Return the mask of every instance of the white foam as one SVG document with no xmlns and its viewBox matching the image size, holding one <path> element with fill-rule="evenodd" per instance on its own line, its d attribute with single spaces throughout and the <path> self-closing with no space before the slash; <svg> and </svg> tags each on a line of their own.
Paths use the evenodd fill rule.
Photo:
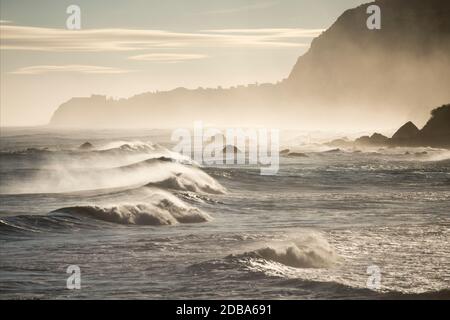
<svg viewBox="0 0 450 320">
<path fill-rule="evenodd" d="M 134 164 L 116 168 L 100 170 L 96 168 L 80 170 L 73 170 L 64 166 L 64 163 L 60 163 L 51 170 L 38 171 L 33 176 L 19 180 L 10 183 L 2 189 L 2 193 L 59 193 L 118 188 L 126 188 L 139 186 L 143 186 L 148 184 L 166 188 L 199 192 L 214 193 L 224 193 L 227 191 L 214 179 L 197 167 L 176 162 L 171 161 L 171 159 L 150 159 Z"/>
<path fill-rule="evenodd" d="M 95 149 L 100 151 L 116 149 L 130 150 L 139 151 L 152 151 L 156 150 L 156 146 L 149 142 L 144 142 L 136 140 L 134 141 L 130 141 L 121 140 L 117 141 L 113 141 L 106 144 Z"/>
<path fill-rule="evenodd" d="M 327 268 L 332 266 L 338 261 L 338 257 L 334 250 L 324 238 L 319 233 L 309 233 L 297 236 L 291 240 L 283 241 L 274 241 L 261 248 L 248 252 L 244 255 L 248 255 L 279 263 L 290 267 L 299 268 Z"/>
<path fill-rule="evenodd" d="M 131 204 L 127 203 L 106 205 L 105 206 L 97 205 L 91 205 L 62 208 L 54 211 L 87 216 L 97 219 L 119 224 L 132 225 L 172 225 L 180 223 L 197 223 L 209 221 L 213 219 L 206 213 L 196 208 L 186 205 L 182 201 L 171 195 L 167 194 L 159 194 L 160 198 L 155 198 L 153 202 Z"/>
</svg>

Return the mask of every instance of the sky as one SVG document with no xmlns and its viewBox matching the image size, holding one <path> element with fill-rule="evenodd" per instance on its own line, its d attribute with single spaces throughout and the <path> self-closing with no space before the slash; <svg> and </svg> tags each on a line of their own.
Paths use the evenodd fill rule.
<svg viewBox="0 0 450 320">
<path fill-rule="evenodd" d="M 344 11 L 370 1 L 352 0 L 167 0 L 0 0 L 0 126 L 26 126 L 45 125 L 58 106 L 71 98 L 100 94 L 115 98 L 126 98 L 143 92 L 169 90 L 179 87 L 193 88 L 202 87 L 228 87 L 241 84 L 275 82 L 286 78 L 299 56 L 307 51 L 312 40 L 333 23 Z M 65 23 L 69 16 L 66 10 L 71 4 L 80 7 L 81 30 L 68 30 Z"/>
</svg>

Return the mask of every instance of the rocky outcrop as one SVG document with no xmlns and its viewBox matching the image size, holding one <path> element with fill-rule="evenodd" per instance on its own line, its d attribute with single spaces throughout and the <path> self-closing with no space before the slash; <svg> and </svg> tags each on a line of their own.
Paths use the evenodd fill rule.
<svg viewBox="0 0 450 320">
<path fill-rule="evenodd" d="M 86 142 L 81 145 L 79 147 L 80 150 L 91 150 L 95 147 L 89 142 Z"/>
<path fill-rule="evenodd" d="M 334 140 L 326 144 L 327 146 L 342 144 L 346 147 L 365 146 L 384 146 L 393 147 L 397 146 L 424 147 L 450 148 L 450 104 L 447 104 L 435 109 L 431 113 L 431 117 L 424 127 L 420 130 L 410 121 L 405 124 L 396 131 L 394 135 L 390 138 L 378 133 L 375 133 L 371 136 L 363 136 L 352 142 L 342 139 Z"/>
<path fill-rule="evenodd" d="M 420 131 L 415 124 L 414 124 L 410 121 L 408 121 L 408 122 L 398 129 L 392 137 L 392 139 L 400 139 L 398 140 L 405 139 L 409 139 L 416 138 Z"/>
<path fill-rule="evenodd" d="M 392 137 L 390 143 L 394 145 L 403 145 L 405 146 L 410 145 L 414 145 L 417 143 L 417 139 L 420 132 L 420 131 L 415 124 L 410 121 L 408 122 L 398 129 Z"/>
<path fill-rule="evenodd" d="M 450 104 L 447 104 L 435 109 L 431 112 L 431 118 L 422 129 L 418 135 L 417 139 L 420 144 L 429 146 L 434 147 L 441 147 L 450 148 Z"/>
<path fill-rule="evenodd" d="M 378 133 L 375 133 L 371 136 L 363 136 L 355 140 L 355 144 L 361 146 L 384 146 L 388 143 L 389 139 L 389 138 L 383 135 Z"/>
</svg>

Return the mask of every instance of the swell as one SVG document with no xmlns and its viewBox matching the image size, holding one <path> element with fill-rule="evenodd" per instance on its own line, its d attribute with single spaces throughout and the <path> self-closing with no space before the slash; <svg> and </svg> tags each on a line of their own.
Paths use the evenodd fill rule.
<svg viewBox="0 0 450 320">
<path fill-rule="evenodd" d="M 99 228 L 94 224 L 88 222 L 90 221 L 84 221 L 74 216 L 59 214 L 51 214 L 47 215 L 26 215 L 10 216 L 0 219 L 0 235 L 7 237 L 10 236 L 21 236 L 41 234 L 54 233 L 92 228 Z"/>
</svg>

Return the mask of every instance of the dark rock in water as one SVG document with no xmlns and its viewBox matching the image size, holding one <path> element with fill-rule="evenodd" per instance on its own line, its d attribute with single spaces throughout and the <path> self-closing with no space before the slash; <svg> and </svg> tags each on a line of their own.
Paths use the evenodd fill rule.
<svg viewBox="0 0 450 320">
<path fill-rule="evenodd" d="M 337 148 L 335 149 L 333 149 L 322 152 L 324 153 L 337 153 L 341 152 L 341 149 Z"/>
<path fill-rule="evenodd" d="M 282 149 L 284 150 L 280 151 L 280 155 L 286 155 L 290 153 L 290 150 L 288 149 Z"/>
<path fill-rule="evenodd" d="M 288 156 L 291 157 L 307 157 L 309 156 L 304 153 L 294 152 L 291 153 L 289 153 Z"/>
<path fill-rule="evenodd" d="M 411 152 L 407 151 L 406 150 L 405 155 L 410 155 L 410 153 Z"/>
<path fill-rule="evenodd" d="M 357 139 L 353 142 L 340 139 L 334 140 L 326 145 L 332 146 L 349 144 L 354 146 L 358 146 L 362 145 L 367 146 L 379 146 L 391 148 L 398 146 L 425 147 L 446 148 L 450 148 L 450 104 L 447 104 L 435 109 L 431 112 L 432 116 L 425 126 L 420 130 L 410 121 L 405 124 L 400 128 L 396 132 L 390 139 L 383 135 L 375 132 L 372 136 L 363 136 Z M 324 152 L 337 152 L 341 149 L 335 149 Z M 422 152 L 420 153 L 416 153 L 416 155 L 424 155 L 428 153 Z M 411 153 L 406 150 L 405 155 L 409 155 Z"/>
<path fill-rule="evenodd" d="M 424 127 L 420 131 L 411 121 L 402 126 L 392 137 L 389 141 L 390 146 L 415 146 L 445 148 L 450 148 L 450 104 L 447 104 L 435 109 L 431 113 L 431 118 Z"/>
<path fill-rule="evenodd" d="M 422 129 L 419 134 L 419 143 L 423 146 L 450 148 L 450 104 L 447 104 L 435 109 L 431 113 L 431 118 Z"/>
<path fill-rule="evenodd" d="M 406 142 L 411 139 L 412 139 L 416 138 L 420 131 L 411 121 L 409 121 L 400 128 L 397 131 L 392 137 L 392 140 L 396 140 L 400 141 L 402 140 Z"/>
<path fill-rule="evenodd" d="M 370 138 L 371 142 L 375 144 L 380 144 L 384 145 L 389 139 L 389 138 L 383 135 L 378 133 L 374 133 Z"/>
<path fill-rule="evenodd" d="M 78 147 L 80 148 L 78 149 L 85 150 L 90 150 L 94 148 L 94 147 L 90 142 L 86 142 L 84 143 Z"/>
<path fill-rule="evenodd" d="M 169 157 L 165 157 L 163 156 L 155 159 L 158 161 L 165 162 L 176 162 L 176 160 L 172 158 Z"/>
<path fill-rule="evenodd" d="M 425 151 L 421 152 L 416 152 L 415 155 L 417 156 L 421 156 L 429 154 Z"/>
<path fill-rule="evenodd" d="M 222 150 L 224 154 L 234 154 L 241 153 L 241 151 L 235 146 L 231 145 L 227 145 L 222 149 L 224 150 Z"/>
<path fill-rule="evenodd" d="M 362 136 L 358 138 L 355 141 L 356 144 L 369 144 L 370 136 Z"/>
<path fill-rule="evenodd" d="M 378 133 L 375 133 L 371 136 L 363 136 L 355 140 L 355 144 L 359 145 L 374 146 L 383 146 L 387 144 L 389 140 L 389 138 L 383 135 Z"/>
<path fill-rule="evenodd" d="M 375 133 L 370 136 L 363 136 L 355 140 L 354 142 L 346 140 L 345 138 L 337 139 L 325 144 L 329 146 L 349 147 L 362 146 L 379 146 L 391 148 L 398 146 L 427 147 L 446 148 L 450 148 L 450 103 L 435 109 L 431 112 L 431 118 L 420 131 L 415 124 L 410 121 L 406 123 L 396 131 L 391 139 L 379 133 Z M 340 148 L 326 151 L 324 153 L 340 152 Z M 422 155 L 427 154 L 423 152 L 415 155 Z M 408 150 L 404 155 L 409 155 Z"/>
</svg>

